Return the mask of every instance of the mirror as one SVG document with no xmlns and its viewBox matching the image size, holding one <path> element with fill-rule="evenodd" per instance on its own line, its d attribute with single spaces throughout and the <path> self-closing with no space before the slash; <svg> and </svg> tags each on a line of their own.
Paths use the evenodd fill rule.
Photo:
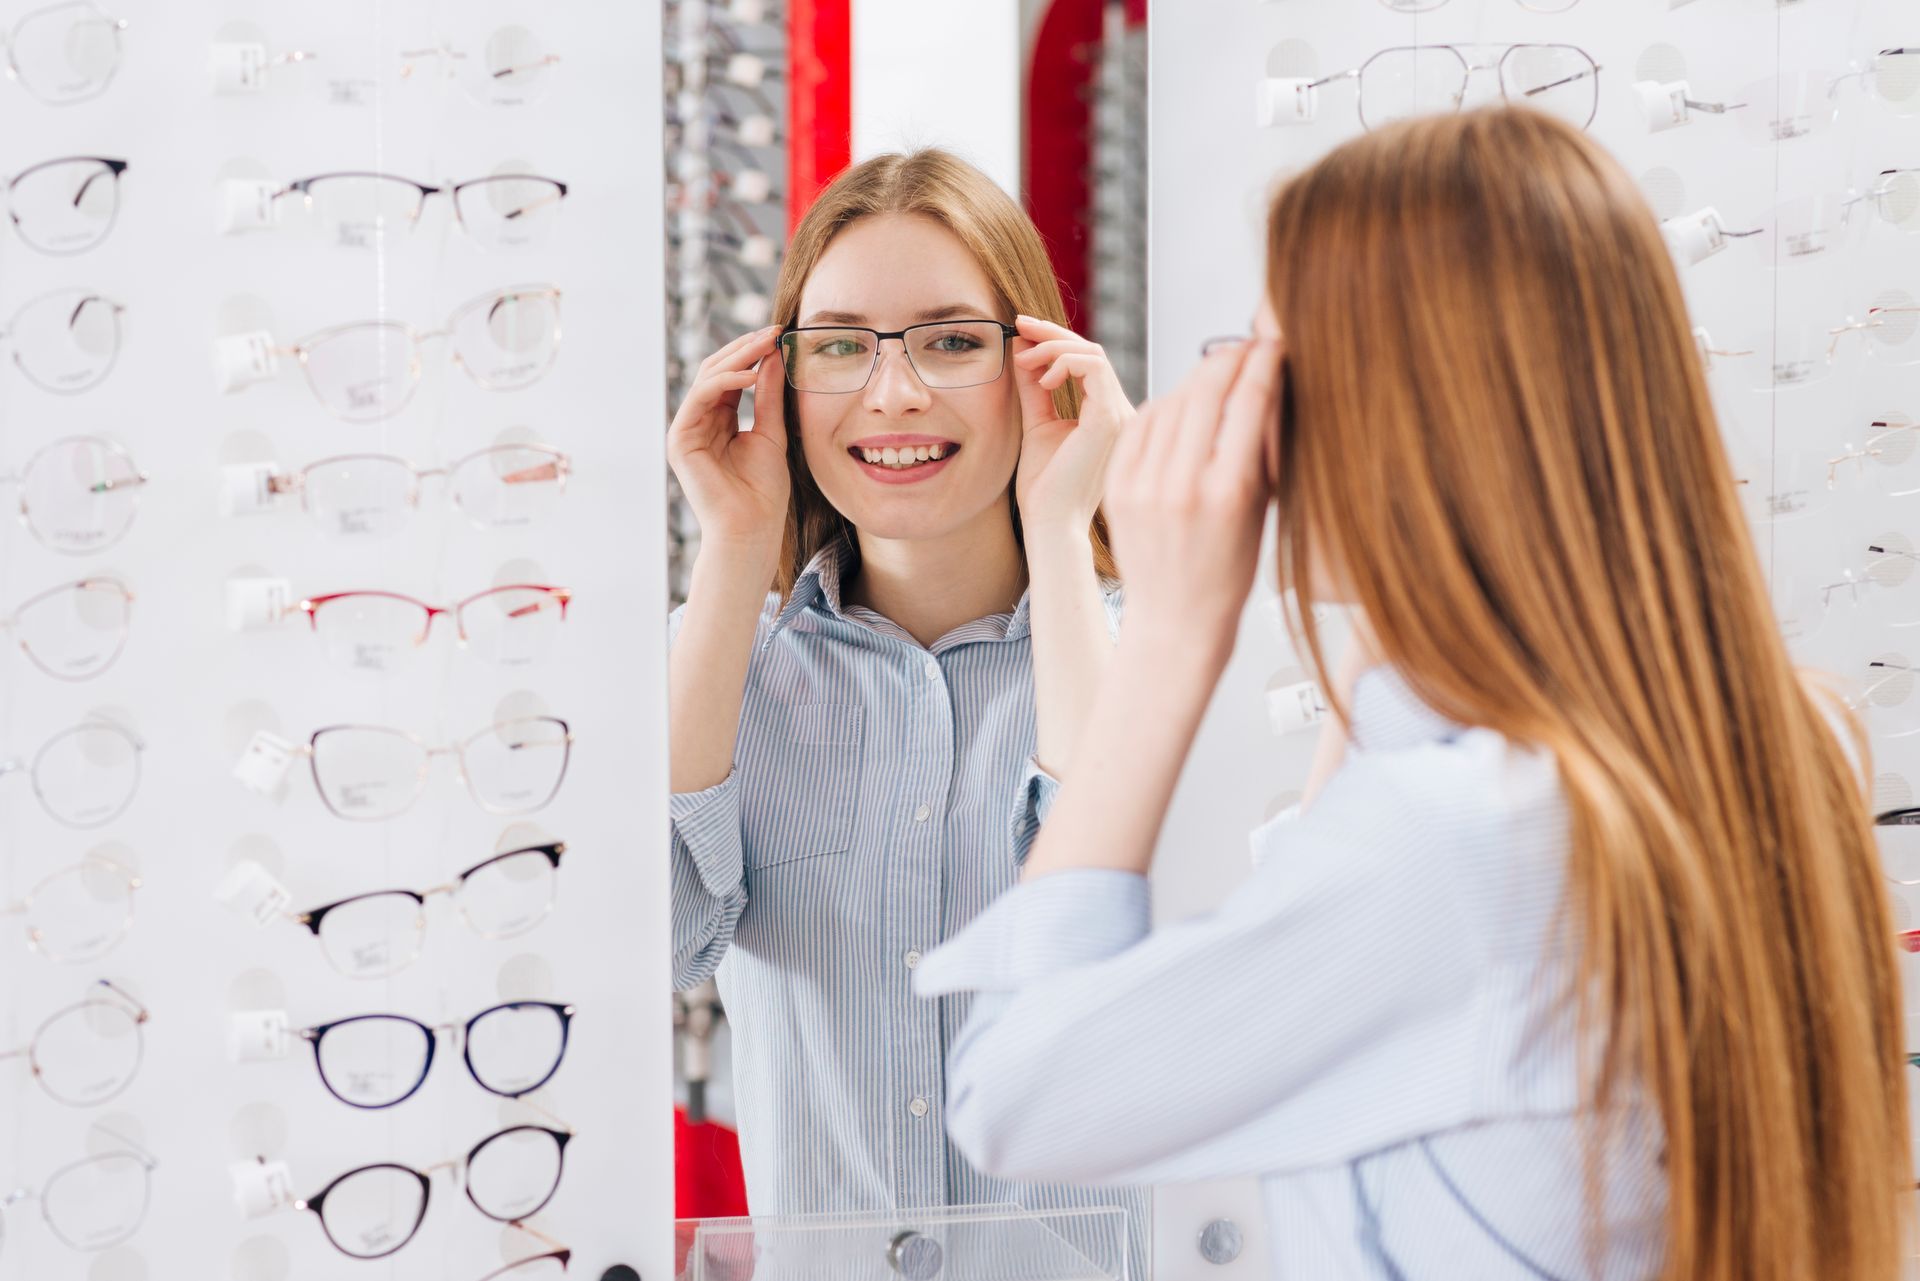
<svg viewBox="0 0 1920 1281">
<path fill-rule="evenodd" d="M 944 1053 L 964 1027 L 971 997 L 923 1000 L 912 991 L 917 963 L 1012 884 L 1050 794 L 1036 665 L 1029 570 L 1046 559 L 1045 590 L 1092 604 L 1095 623 L 1115 608 L 1103 527 L 1051 463 L 1072 427 L 1143 393 L 1146 374 L 1146 16 L 1144 0 L 1007 0 L 948 12 L 827 0 L 683 0 L 665 5 L 670 532 L 673 962 L 679 1059 L 676 1131 L 680 1217 L 978 1213 L 960 1239 L 1000 1241 L 1020 1214 L 1061 1213 L 1044 1230 L 1078 1256 L 1146 1277 L 1147 1191 L 1043 1185 L 982 1174 L 946 1134 Z M 909 1276 L 919 1247 L 888 1240 L 893 1269 Z"/>
</svg>

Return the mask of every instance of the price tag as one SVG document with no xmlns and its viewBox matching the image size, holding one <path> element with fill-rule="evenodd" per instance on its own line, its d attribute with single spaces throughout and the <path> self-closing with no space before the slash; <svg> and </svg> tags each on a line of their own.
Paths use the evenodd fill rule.
<svg viewBox="0 0 1920 1281">
<path fill-rule="evenodd" d="M 287 1057 L 292 1040 L 289 1018 L 284 1010 L 237 1011 L 230 1016 L 227 1045 L 229 1060 L 235 1063 L 278 1061 Z"/>
<path fill-rule="evenodd" d="M 227 623 L 230 630 L 238 632 L 273 626 L 283 620 L 292 606 L 293 596 L 291 585 L 287 579 L 268 577 L 231 578 L 227 584 Z"/>
<path fill-rule="evenodd" d="M 1264 78 L 1257 85 L 1257 125 L 1262 128 L 1309 124 L 1317 118 L 1317 92 L 1311 80 L 1300 78 Z"/>
<path fill-rule="evenodd" d="M 270 60 L 266 47 L 262 44 L 250 42 L 213 43 L 210 51 L 209 66 L 214 94 L 229 95 L 258 93 L 265 87 Z"/>
<path fill-rule="evenodd" d="M 290 1171 L 285 1162 L 267 1160 L 263 1157 L 229 1166 L 235 1202 L 247 1218 L 256 1218 L 294 1205 L 296 1201 Z"/>
<path fill-rule="evenodd" d="M 251 859 L 237 863 L 216 888 L 215 899 L 258 926 L 264 926 L 278 920 L 291 901 L 291 894 L 262 866 Z"/>
<path fill-rule="evenodd" d="M 278 358 L 271 332 L 262 330 L 243 333 L 216 339 L 214 343 L 214 359 L 217 385 L 222 393 L 232 393 L 254 384 L 271 380 L 278 375 Z"/>
<path fill-rule="evenodd" d="M 1633 89 L 1641 105 L 1651 132 L 1663 132 L 1686 125 L 1691 120 L 1687 103 L 1691 92 L 1688 82 L 1680 81 L 1665 83 L 1648 81 L 1634 83 Z"/>
<path fill-rule="evenodd" d="M 266 796 L 276 795 L 284 785 L 298 751 L 295 746 L 269 731 L 261 730 L 254 735 L 233 772 L 235 779 L 250 790 Z"/>
</svg>

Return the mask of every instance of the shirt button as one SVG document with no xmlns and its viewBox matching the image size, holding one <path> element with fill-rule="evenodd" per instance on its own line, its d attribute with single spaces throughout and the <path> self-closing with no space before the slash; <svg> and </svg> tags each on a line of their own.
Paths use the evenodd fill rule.
<svg viewBox="0 0 1920 1281">
<path fill-rule="evenodd" d="M 921 959 L 921 953 L 916 950 L 909 950 L 904 957 L 904 963 L 909 970 L 916 968 Z"/>
<path fill-rule="evenodd" d="M 930 658 L 925 661 L 923 669 L 928 679 L 933 680 L 939 679 L 941 672 L 940 666 L 936 660 Z"/>
<path fill-rule="evenodd" d="M 908 1110 L 915 1118 L 922 1118 L 926 1116 L 929 1110 L 929 1104 L 925 1098 L 917 1097 L 910 1102 Z"/>
<path fill-rule="evenodd" d="M 914 818 L 916 822 L 923 822 L 927 821 L 931 814 L 931 810 L 929 806 L 923 803 L 914 811 Z"/>
</svg>

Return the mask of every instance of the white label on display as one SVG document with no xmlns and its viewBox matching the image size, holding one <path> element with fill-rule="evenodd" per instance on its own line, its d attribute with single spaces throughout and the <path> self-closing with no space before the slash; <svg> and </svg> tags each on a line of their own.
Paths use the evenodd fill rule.
<svg viewBox="0 0 1920 1281">
<path fill-rule="evenodd" d="M 258 43 L 230 42 L 213 44 L 210 51 L 209 66 L 214 94 L 228 95 L 257 93 L 265 87 L 270 60 L 265 46 Z"/>
<path fill-rule="evenodd" d="M 283 787 L 298 750 L 293 744 L 264 729 L 254 735 L 233 771 L 234 778 L 250 790 L 271 797 Z"/>
<path fill-rule="evenodd" d="M 244 860 L 234 866 L 215 890 L 215 900 L 261 927 L 276 921 L 291 902 L 291 893 L 262 866 L 253 860 Z"/>
<path fill-rule="evenodd" d="M 766 295 L 755 293 L 744 293 L 735 297 L 730 304 L 729 313 L 734 322 L 742 327 L 751 328 L 765 325 L 771 313 L 771 304 Z"/>
<path fill-rule="evenodd" d="M 278 1061 L 287 1057 L 292 1040 L 288 1015 L 284 1010 L 237 1011 L 230 1016 L 227 1045 L 229 1061 L 237 1063 Z"/>
<path fill-rule="evenodd" d="M 766 64 L 764 60 L 752 54 L 743 52 L 734 54 L 727 60 L 725 73 L 728 80 L 737 85 L 750 88 L 759 86 L 765 78 Z"/>
<path fill-rule="evenodd" d="M 1714 208 L 1708 207 L 1695 213 L 1669 220 L 1662 225 L 1672 253 L 1685 266 L 1695 265 L 1723 251 L 1729 245 L 1720 216 Z"/>
<path fill-rule="evenodd" d="M 772 180 L 765 172 L 755 169 L 745 169 L 733 175 L 732 192 L 740 201 L 750 204 L 765 203 L 772 195 Z"/>
<path fill-rule="evenodd" d="M 1313 123 L 1317 115 L 1317 91 L 1310 80 L 1299 78 L 1264 78 L 1257 85 L 1257 125 L 1263 128 Z"/>
<path fill-rule="evenodd" d="M 230 393 L 254 384 L 271 380 L 278 375 L 278 358 L 271 333 L 266 331 L 253 331 L 215 339 L 214 358 L 217 383 L 221 392 Z"/>
<path fill-rule="evenodd" d="M 249 179 L 227 179 L 220 184 L 217 208 L 216 233 L 224 235 L 271 229 L 275 223 L 276 203 L 274 199 L 276 184 L 265 180 Z"/>
<path fill-rule="evenodd" d="M 757 234 L 748 236 L 742 241 L 738 254 L 739 261 L 744 265 L 754 267 L 771 267 L 776 263 L 777 247 L 772 237 Z"/>
<path fill-rule="evenodd" d="M 281 476 L 278 467 L 273 463 L 225 464 L 221 469 L 219 512 L 224 516 L 256 514 L 273 509 L 278 496 L 273 483 Z"/>
<path fill-rule="evenodd" d="M 1691 92 L 1688 82 L 1680 81 L 1665 83 L 1650 81 L 1635 82 L 1633 89 L 1643 108 L 1650 132 L 1662 132 L 1686 125 L 1690 120 L 1688 102 Z"/>
<path fill-rule="evenodd" d="M 227 584 L 227 623 L 230 630 L 238 632 L 273 626 L 283 620 L 289 611 L 292 599 L 292 589 L 289 580 L 283 578 L 249 577 L 230 579 Z"/>
<path fill-rule="evenodd" d="M 350 108 L 367 107 L 378 95 L 379 83 L 371 78 L 340 77 L 326 80 L 326 99 L 329 105 Z"/>
<path fill-rule="evenodd" d="M 1267 697 L 1270 726 L 1276 735 L 1292 734 L 1318 725 L 1328 711 L 1316 682 L 1309 680 L 1267 691 Z"/>
<path fill-rule="evenodd" d="M 741 142 L 750 147 L 766 148 L 774 146 L 776 138 L 776 128 L 772 118 L 763 114 L 752 114 L 741 120 L 738 127 L 738 135 Z"/>
<path fill-rule="evenodd" d="M 256 1218 L 293 1205 L 296 1200 L 289 1168 L 285 1162 L 260 1159 L 234 1163 L 230 1168 L 235 1203 L 247 1218 Z"/>
</svg>

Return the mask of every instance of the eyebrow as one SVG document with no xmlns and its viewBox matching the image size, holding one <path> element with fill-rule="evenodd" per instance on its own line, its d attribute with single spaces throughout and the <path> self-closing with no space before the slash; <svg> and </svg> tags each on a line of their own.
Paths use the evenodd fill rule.
<svg viewBox="0 0 1920 1281">
<path fill-rule="evenodd" d="M 923 323 L 958 318 L 987 319 L 992 317 L 993 310 L 968 303 L 950 303 L 920 311 L 912 323 Z M 824 324 L 868 327 L 868 317 L 861 313 L 841 311 L 816 311 L 799 322 L 802 327 Z"/>
</svg>

